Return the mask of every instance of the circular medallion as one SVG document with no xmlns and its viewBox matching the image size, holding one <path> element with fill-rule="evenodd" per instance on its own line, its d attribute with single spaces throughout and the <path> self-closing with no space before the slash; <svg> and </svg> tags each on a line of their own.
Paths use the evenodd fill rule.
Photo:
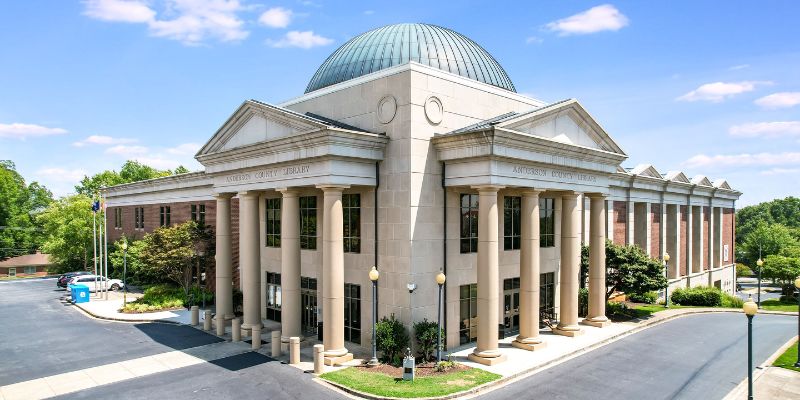
<svg viewBox="0 0 800 400">
<path fill-rule="evenodd" d="M 384 124 L 387 124 L 392 121 L 396 113 L 397 107 L 396 99 L 392 95 L 387 95 L 380 100 L 377 106 L 377 117 L 379 121 Z"/>
<path fill-rule="evenodd" d="M 441 101 L 436 97 L 433 96 L 428 98 L 425 102 L 424 106 L 425 114 L 430 123 L 437 125 L 441 122 L 443 118 L 443 114 L 444 110 Z"/>
</svg>

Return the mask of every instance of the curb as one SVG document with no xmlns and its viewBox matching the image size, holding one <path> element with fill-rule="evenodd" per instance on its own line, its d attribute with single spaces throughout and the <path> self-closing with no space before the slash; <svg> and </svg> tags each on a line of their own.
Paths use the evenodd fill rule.
<svg viewBox="0 0 800 400">
<path fill-rule="evenodd" d="M 699 314 L 724 313 L 741 313 L 741 309 L 723 309 L 703 308 L 701 309 L 690 309 L 668 316 L 654 320 L 638 319 L 626 321 L 641 324 L 627 331 L 622 332 L 586 347 L 574 351 L 534 367 L 467 390 L 438 397 L 420 398 L 424 400 L 447 400 L 461 397 L 487 393 L 505 386 L 509 384 L 565 362 L 571 359 L 599 348 L 628 336 L 642 331 L 646 329 L 680 317 Z M 318 383 L 331 386 L 346 393 L 371 400 L 405 400 L 405 398 L 387 397 L 364 393 L 324 379 L 318 376 Z M 760 311 L 759 314 L 797 316 L 797 313 L 778 311 Z"/>
<path fill-rule="evenodd" d="M 88 316 L 95 319 L 102 320 L 117 322 L 134 323 L 160 323 L 178 325 L 183 325 L 182 323 L 175 321 L 164 320 L 154 319 L 147 319 L 135 320 L 119 318 L 110 317 L 97 314 L 85 308 L 80 305 L 81 303 L 76 304 L 66 300 L 61 300 L 65 303 L 70 304 L 75 307 L 83 313 Z"/>
</svg>

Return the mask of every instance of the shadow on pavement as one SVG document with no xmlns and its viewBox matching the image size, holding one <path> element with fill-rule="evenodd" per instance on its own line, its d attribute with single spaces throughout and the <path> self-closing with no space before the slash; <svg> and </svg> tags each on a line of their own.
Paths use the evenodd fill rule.
<svg viewBox="0 0 800 400">
<path fill-rule="evenodd" d="M 256 352 L 249 352 L 241 354 L 210 361 L 210 363 L 229 370 L 232 371 L 237 371 L 270 362 L 279 362 L 276 360 Z"/>
<path fill-rule="evenodd" d="M 223 339 L 188 326 L 159 323 L 143 323 L 141 324 L 136 324 L 135 327 L 156 342 L 165 346 L 178 350 L 182 350 L 194 347 L 201 346 L 224 341 Z"/>
</svg>

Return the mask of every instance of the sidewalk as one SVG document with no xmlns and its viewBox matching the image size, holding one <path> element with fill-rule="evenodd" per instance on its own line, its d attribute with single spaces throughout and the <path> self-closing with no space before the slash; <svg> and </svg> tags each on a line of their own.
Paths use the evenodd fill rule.
<svg viewBox="0 0 800 400">
<path fill-rule="evenodd" d="M 772 367 L 772 363 L 796 341 L 798 337 L 794 337 L 777 351 L 760 366 L 755 369 L 753 378 L 754 394 L 754 398 L 759 399 L 782 400 L 793 400 L 800 399 L 800 373 L 780 367 Z M 748 387 L 746 378 L 733 390 L 723 400 L 746 400 Z"/>
</svg>

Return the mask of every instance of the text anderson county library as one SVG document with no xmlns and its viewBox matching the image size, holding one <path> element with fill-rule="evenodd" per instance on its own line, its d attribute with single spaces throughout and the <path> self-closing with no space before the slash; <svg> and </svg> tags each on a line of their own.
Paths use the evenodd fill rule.
<svg viewBox="0 0 800 400">
<path fill-rule="evenodd" d="M 378 315 L 394 315 L 408 326 L 423 319 L 436 320 L 438 288 L 434 277 L 442 269 L 446 274 L 444 311 L 447 346 L 477 342 L 472 359 L 489 364 L 504 360 L 498 336 L 516 336 L 515 346 L 530 349 L 540 346 L 539 310 L 554 313 L 560 321 L 556 333 L 572 336 L 606 325 L 604 294 L 604 240 L 638 245 L 656 259 L 670 253 L 669 277 L 672 287 L 713 285 L 732 293 L 734 274 L 733 244 L 734 204 L 741 194 L 723 180 L 656 170 L 652 165 L 622 168 L 626 153 L 574 98 L 549 104 L 518 94 L 506 72 L 490 54 L 471 39 L 446 28 L 424 24 L 397 24 L 379 28 L 354 37 L 329 56 L 315 73 L 303 95 L 275 106 L 250 99 L 235 110 L 195 156 L 205 170 L 107 188 L 109 238 L 137 238 L 159 226 L 197 219 L 216 229 L 216 267 L 217 318 L 232 318 L 231 286 L 240 287 L 244 295 L 243 328 L 248 329 L 267 320 L 280 321 L 283 338 L 322 334 L 328 362 L 344 361 L 355 346 L 369 347 L 372 303 L 368 272 L 374 264 L 380 269 Z M 580 244 L 590 245 L 589 316 L 579 324 L 578 303 Z"/>
</svg>

